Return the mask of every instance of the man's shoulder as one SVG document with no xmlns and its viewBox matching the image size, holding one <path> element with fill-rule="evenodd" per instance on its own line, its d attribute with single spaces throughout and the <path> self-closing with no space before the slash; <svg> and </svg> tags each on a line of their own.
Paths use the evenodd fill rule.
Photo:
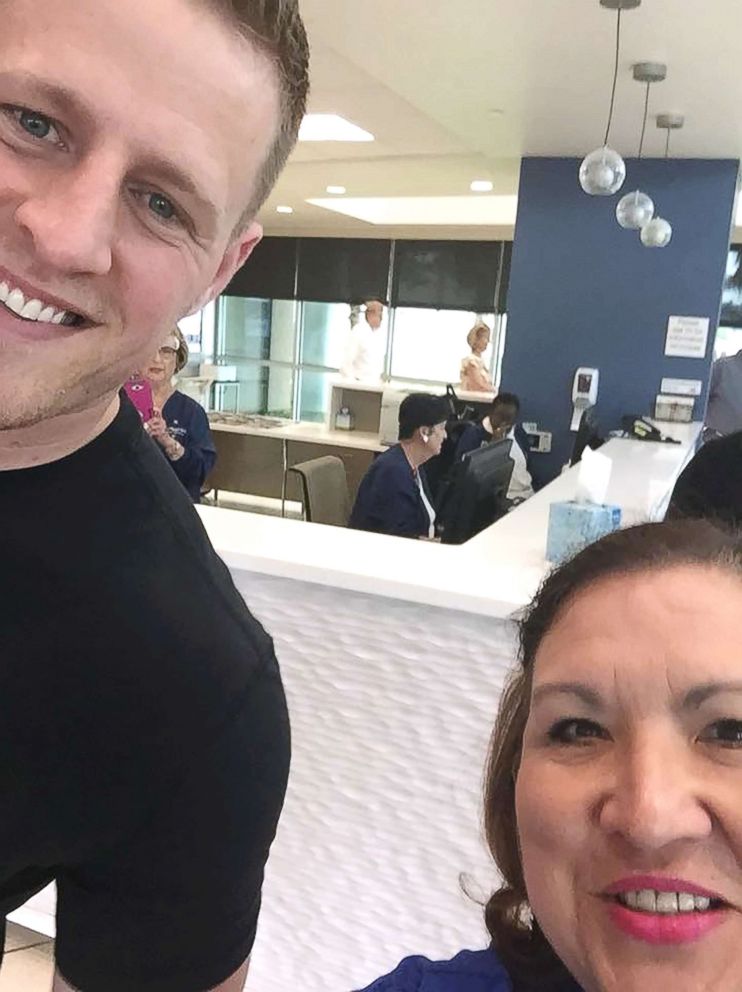
<svg viewBox="0 0 742 992">
<path fill-rule="evenodd" d="M 733 355 L 725 355 L 718 358 L 714 363 L 714 369 L 717 371 L 732 372 L 742 375 L 742 350 Z"/>
</svg>

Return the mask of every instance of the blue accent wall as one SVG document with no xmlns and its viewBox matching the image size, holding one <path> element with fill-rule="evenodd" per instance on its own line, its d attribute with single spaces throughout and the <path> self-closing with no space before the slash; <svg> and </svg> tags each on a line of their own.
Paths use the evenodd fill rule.
<svg viewBox="0 0 742 992">
<path fill-rule="evenodd" d="M 541 484 L 556 476 L 570 456 L 574 435 L 570 433 L 572 381 L 579 365 L 600 369 L 598 416 L 604 433 L 619 427 L 622 414 L 652 415 L 663 377 L 702 379 L 705 391 L 696 404 L 694 420 L 703 416 L 727 257 L 739 163 L 735 160 L 627 160 L 627 180 L 620 194 L 610 198 L 586 196 L 578 184 L 578 159 L 528 158 L 522 162 L 518 210 L 508 300 L 508 324 L 501 388 L 520 395 L 523 419 L 554 433 L 552 455 L 533 455 L 535 475 Z M 639 187 L 654 199 L 658 214 L 672 222 L 674 234 L 669 247 L 649 250 L 640 243 L 638 232 L 623 231 L 616 222 L 615 209 L 620 196 Z M 664 352 L 668 318 L 672 315 L 708 317 L 712 320 L 706 360 L 666 358 Z"/>
</svg>

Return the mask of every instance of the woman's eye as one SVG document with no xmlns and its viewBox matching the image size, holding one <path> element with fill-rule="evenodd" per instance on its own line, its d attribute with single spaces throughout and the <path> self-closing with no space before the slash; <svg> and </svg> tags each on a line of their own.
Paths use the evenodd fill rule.
<svg viewBox="0 0 742 992">
<path fill-rule="evenodd" d="M 590 720 L 575 718 L 560 720 L 550 729 L 548 735 L 551 742 L 561 744 L 578 744 L 597 739 L 606 739 L 607 735 L 602 727 Z"/>
<path fill-rule="evenodd" d="M 733 719 L 727 719 L 718 721 L 710 726 L 705 730 L 702 738 L 704 742 L 709 742 L 730 748 L 742 748 L 742 721 Z"/>
</svg>

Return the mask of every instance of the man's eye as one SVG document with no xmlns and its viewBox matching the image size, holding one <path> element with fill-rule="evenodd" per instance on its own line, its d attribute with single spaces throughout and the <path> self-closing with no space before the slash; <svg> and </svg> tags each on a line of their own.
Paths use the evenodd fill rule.
<svg viewBox="0 0 742 992">
<path fill-rule="evenodd" d="M 6 106 L 2 108 L 2 112 L 15 121 L 19 128 L 31 137 L 41 142 L 48 142 L 51 138 L 51 143 L 61 145 L 62 141 L 56 126 L 50 118 L 39 112 L 16 106 Z"/>
<path fill-rule="evenodd" d="M 177 213 L 175 206 L 167 197 L 157 193 L 150 193 L 147 199 L 149 209 L 161 219 L 168 221 L 176 219 Z"/>
<path fill-rule="evenodd" d="M 41 113 L 21 108 L 17 108 L 15 111 L 16 118 L 21 128 L 31 136 L 41 141 L 45 141 L 51 138 L 54 144 L 62 143 L 58 131 L 50 119 Z"/>
<path fill-rule="evenodd" d="M 559 744 L 578 744 L 597 739 L 606 739 L 607 735 L 602 727 L 590 720 L 575 718 L 560 720 L 550 729 L 548 735 L 551 742 Z"/>
<path fill-rule="evenodd" d="M 53 129 L 51 122 L 45 116 L 33 111 L 25 110 L 20 110 L 18 116 L 18 120 L 23 129 L 33 136 L 40 139 L 44 139 L 48 137 Z"/>
<path fill-rule="evenodd" d="M 725 719 L 716 722 L 708 727 L 704 732 L 702 740 L 729 748 L 742 748 L 742 721 L 731 719 Z"/>
</svg>

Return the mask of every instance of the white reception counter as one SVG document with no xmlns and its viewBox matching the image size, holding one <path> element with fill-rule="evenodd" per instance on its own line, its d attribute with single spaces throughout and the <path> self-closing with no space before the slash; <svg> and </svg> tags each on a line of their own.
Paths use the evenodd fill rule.
<svg viewBox="0 0 742 992">
<path fill-rule="evenodd" d="M 503 683 L 515 661 L 512 615 L 527 603 L 548 569 L 544 556 L 549 503 L 573 496 L 576 472 L 571 469 L 533 498 L 463 547 L 447 547 L 214 508 L 199 509 L 207 530 L 253 612 L 274 636 L 291 714 L 294 759 L 286 804 L 266 875 L 262 915 L 247 984 L 248 992 L 345 992 L 365 986 L 411 952 L 446 958 L 462 948 L 486 946 L 481 904 L 498 882 L 481 835 L 482 769 Z M 608 500 L 622 505 L 626 523 L 656 517 L 694 445 L 701 425 L 663 425 L 663 431 L 682 438 L 679 446 L 612 439 L 602 450 L 614 461 Z M 53 892 L 46 890 L 12 916 L 16 922 L 53 934 Z M 473 898 L 461 891 L 462 875 Z"/>
<path fill-rule="evenodd" d="M 205 507 L 199 510 L 216 548 L 232 570 L 250 571 L 501 618 L 506 618 L 529 601 L 548 569 L 545 553 L 550 503 L 574 498 L 578 469 L 573 467 L 507 516 L 463 546 L 444 546 L 316 525 L 309 527 L 298 521 L 242 514 L 236 511 Z M 607 501 L 622 507 L 624 525 L 661 517 L 675 481 L 697 441 L 702 425 L 662 424 L 663 431 L 682 441 L 676 445 L 613 438 L 601 450 L 613 463 Z"/>
</svg>

